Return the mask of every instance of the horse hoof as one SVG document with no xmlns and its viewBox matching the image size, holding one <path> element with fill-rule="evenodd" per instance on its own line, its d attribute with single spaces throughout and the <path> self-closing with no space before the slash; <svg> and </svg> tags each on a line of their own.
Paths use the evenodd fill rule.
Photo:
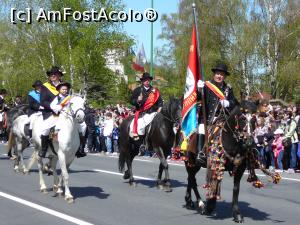
<svg viewBox="0 0 300 225">
<path fill-rule="evenodd" d="M 132 187 L 137 187 L 137 183 L 135 182 L 131 182 L 128 184 Z"/>
<path fill-rule="evenodd" d="M 157 188 L 160 190 L 163 190 L 164 188 L 164 186 L 160 184 L 158 186 L 157 184 Z"/>
<path fill-rule="evenodd" d="M 243 216 L 241 214 L 237 214 L 235 215 L 233 220 L 235 221 L 233 222 L 239 223 L 243 223 L 244 221 Z"/>
<path fill-rule="evenodd" d="M 130 178 L 130 173 L 127 171 L 125 171 L 123 176 L 123 180 L 124 178 L 125 180 Z"/>
<path fill-rule="evenodd" d="M 201 215 L 204 215 L 205 213 L 205 206 L 204 202 L 200 200 L 198 203 L 198 208 L 199 206 L 198 210 Z"/>
<path fill-rule="evenodd" d="M 67 203 L 71 204 L 74 203 L 74 198 L 72 197 L 68 197 L 64 199 L 68 202 Z"/>
<path fill-rule="evenodd" d="M 48 192 L 46 188 L 44 188 L 40 190 L 41 192 L 41 193 L 45 194 L 49 193 Z"/>
<path fill-rule="evenodd" d="M 169 186 L 165 186 L 164 188 L 165 192 L 172 192 L 172 188 Z"/>
<path fill-rule="evenodd" d="M 195 209 L 195 205 L 191 200 L 190 202 L 186 202 L 186 206 L 185 204 L 186 209 L 190 210 L 194 210 Z"/>
</svg>

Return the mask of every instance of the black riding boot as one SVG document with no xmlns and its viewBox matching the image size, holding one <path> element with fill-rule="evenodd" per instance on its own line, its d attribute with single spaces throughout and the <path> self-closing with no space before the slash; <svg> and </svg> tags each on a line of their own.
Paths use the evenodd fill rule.
<svg viewBox="0 0 300 225">
<path fill-rule="evenodd" d="M 197 134 L 197 145 L 198 155 L 198 159 L 199 159 L 204 162 L 206 162 L 206 155 L 204 146 L 205 140 L 205 135 L 203 134 Z"/>
<path fill-rule="evenodd" d="M 40 157 L 45 158 L 47 151 L 49 143 L 49 135 L 46 136 L 42 135 L 41 136 L 41 148 L 38 154 Z"/>
<path fill-rule="evenodd" d="M 85 136 L 84 136 L 80 134 L 80 145 L 78 150 L 75 155 L 76 155 L 77 158 L 84 157 L 86 156 L 86 152 L 85 154 L 84 150 L 86 142 L 86 140 Z"/>
<path fill-rule="evenodd" d="M 29 131 L 29 138 L 32 138 L 32 130 L 31 129 L 27 130 Z"/>
</svg>

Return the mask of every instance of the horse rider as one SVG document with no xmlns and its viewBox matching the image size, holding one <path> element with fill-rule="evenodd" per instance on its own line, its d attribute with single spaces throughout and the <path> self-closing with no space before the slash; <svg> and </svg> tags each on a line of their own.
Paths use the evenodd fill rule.
<svg viewBox="0 0 300 225">
<path fill-rule="evenodd" d="M 42 114 L 42 112 L 41 112 L 44 108 L 40 103 L 40 97 L 41 87 L 43 84 L 40 80 L 36 80 L 32 85 L 33 88 L 34 89 L 29 92 L 27 97 L 29 106 L 28 112 L 29 122 L 29 138 L 33 137 L 32 136 L 32 128 L 33 122 L 36 118 L 38 116 Z"/>
<path fill-rule="evenodd" d="M 220 105 L 223 107 L 228 109 L 229 111 L 234 108 L 234 106 L 238 104 L 238 102 L 234 96 L 233 91 L 231 86 L 224 81 L 230 75 L 227 65 L 223 63 L 217 63 L 211 70 L 213 73 L 213 78 L 209 81 L 205 82 L 200 79 L 197 84 L 199 96 L 197 97 L 201 100 L 202 99 L 201 92 L 202 87 L 205 97 L 205 101 L 206 123 L 207 127 L 211 126 L 220 113 L 221 112 Z M 202 110 L 199 110 L 199 123 L 198 136 L 197 147 L 199 152 L 199 156 L 205 156 L 204 147 L 203 149 L 205 134 L 203 117 L 201 113 Z"/>
<path fill-rule="evenodd" d="M 54 99 L 59 93 L 56 88 L 62 81 L 61 80 L 61 79 L 64 74 L 61 69 L 57 66 L 53 66 L 50 70 L 46 72 L 46 73 L 48 77 L 48 82 L 44 83 L 41 87 L 40 98 L 40 103 L 42 107 L 44 107 L 43 111 L 42 112 L 43 118 L 43 122 L 41 125 L 42 129 L 41 138 L 41 148 L 39 152 L 39 156 L 43 158 L 45 158 L 49 143 L 49 135 L 51 127 L 55 126 L 56 120 L 57 122 L 57 117 L 54 116 L 55 114 L 51 108 L 50 105 L 51 103 Z"/>
<path fill-rule="evenodd" d="M 153 79 L 153 77 L 148 73 L 146 72 L 145 71 L 140 79 L 142 85 L 134 89 L 131 98 L 131 104 L 134 105 L 136 110 L 135 113 L 133 125 L 133 131 L 132 129 L 134 139 L 137 140 L 139 139 L 138 130 L 137 132 L 138 124 L 138 119 L 140 114 L 143 113 L 143 117 L 146 114 L 150 114 L 160 112 L 162 108 L 163 104 L 163 102 L 162 98 L 158 89 L 153 87 L 150 83 Z M 152 119 L 153 120 L 154 116 Z"/>
<path fill-rule="evenodd" d="M 50 105 L 50 107 L 55 114 L 58 115 L 64 107 L 68 105 L 70 99 L 69 92 L 71 88 L 71 84 L 66 82 L 61 82 L 56 88 L 59 93 L 53 100 Z M 86 129 L 87 127 L 85 122 L 83 122 L 79 124 L 80 147 L 76 154 L 78 158 L 86 156 L 86 153 L 84 152 L 85 140 L 85 135 Z M 60 130 L 60 128 L 59 123 L 58 125 L 57 123 L 55 127 L 56 133 Z"/>
</svg>

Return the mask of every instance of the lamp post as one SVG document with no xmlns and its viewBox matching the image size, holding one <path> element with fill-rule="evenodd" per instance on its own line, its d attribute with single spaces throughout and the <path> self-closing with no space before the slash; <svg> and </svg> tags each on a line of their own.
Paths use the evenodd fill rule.
<svg viewBox="0 0 300 225">
<path fill-rule="evenodd" d="M 150 70 L 150 74 L 153 78 L 154 81 L 153 65 L 153 22 L 151 22 L 151 50 L 150 48 L 151 54 L 149 55 L 151 55 Z M 153 8 L 153 0 L 151 0 L 151 8 Z"/>
</svg>

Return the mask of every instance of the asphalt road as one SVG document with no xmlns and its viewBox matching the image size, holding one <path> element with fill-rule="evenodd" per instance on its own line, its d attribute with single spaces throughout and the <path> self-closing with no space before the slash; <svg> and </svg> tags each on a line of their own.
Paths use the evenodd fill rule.
<svg viewBox="0 0 300 225">
<path fill-rule="evenodd" d="M 42 194 L 39 190 L 39 182 L 36 164 L 29 175 L 14 173 L 12 161 L 6 157 L 4 145 L 0 145 L 0 225 L 33 225 L 88 224 L 111 225 L 155 225 L 214 224 L 234 224 L 231 216 L 232 180 L 226 172 L 222 185 L 222 199 L 218 201 L 215 215 L 211 216 L 200 215 L 197 211 L 188 210 L 183 207 L 186 184 L 186 173 L 182 164 L 173 162 L 170 166 L 170 173 L 173 192 L 167 193 L 156 188 L 155 181 L 158 170 L 158 160 L 140 157 L 134 163 L 134 173 L 137 177 L 138 187 L 130 187 L 123 179 L 117 168 L 117 157 L 113 157 L 98 155 L 90 155 L 84 158 L 76 159 L 71 166 L 70 177 L 70 189 L 75 199 L 74 204 L 69 204 L 61 197 L 54 197 L 51 191 L 53 177 L 46 176 L 46 183 L 49 190 L 49 194 Z M 300 174 L 289 174 L 283 173 L 281 183 L 277 185 L 270 183 L 266 177 L 260 177 L 266 185 L 263 189 L 256 189 L 246 182 L 247 174 L 242 178 L 240 195 L 240 208 L 246 224 L 289 224 L 294 225 L 299 224 L 300 206 L 299 192 L 300 188 Z M 197 177 L 199 186 L 203 184 L 206 170 L 201 170 Z M 32 152 L 29 148 L 24 154 L 28 158 Z M 200 187 L 200 195 L 205 196 L 205 190 Z"/>
</svg>

